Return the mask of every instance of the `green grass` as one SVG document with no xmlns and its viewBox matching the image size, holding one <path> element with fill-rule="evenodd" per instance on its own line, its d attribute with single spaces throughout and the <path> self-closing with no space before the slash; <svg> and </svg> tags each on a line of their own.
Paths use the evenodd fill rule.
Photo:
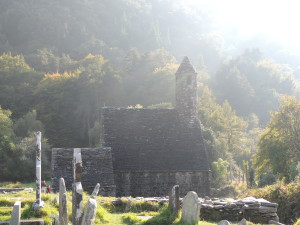
<svg viewBox="0 0 300 225">
<path fill-rule="evenodd" d="M 0 188 L 35 188 L 35 184 L 36 186 L 35 182 L 29 183 L 24 183 L 18 182 L 14 183 L 8 182 L 0 182 Z"/>
<path fill-rule="evenodd" d="M 121 198 L 120 204 L 116 206 L 111 203 L 111 201 L 117 199 L 112 197 L 97 197 L 98 206 L 96 214 L 95 224 L 116 225 L 189 225 L 182 222 L 180 216 L 176 219 L 173 214 L 167 206 L 168 205 L 161 205 L 156 202 L 132 201 L 131 205 L 130 212 L 124 212 L 126 206 L 130 198 Z M 22 202 L 22 210 L 21 219 L 26 219 L 43 218 L 45 221 L 45 225 L 50 225 L 53 219 L 51 217 L 52 214 L 58 214 L 58 194 L 50 193 L 52 194 L 42 194 L 42 199 L 45 203 L 45 207 L 38 212 L 33 212 L 31 209 L 32 205 L 35 200 L 35 192 L 22 191 L 15 194 L 0 194 L 0 220 L 10 220 L 12 208 L 14 204 L 18 200 Z M 71 192 L 67 193 L 69 221 L 71 225 L 72 216 Z M 216 222 L 199 221 L 198 225 L 216 225 Z M 83 203 L 84 207 L 90 195 L 84 193 Z M 151 216 L 153 217 L 147 220 L 143 220 L 137 216 Z M 300 225 L 300 219 L 294 224 L 296 225 Z M 6 185 L 10 187 L 14 185 Z"/>
</svg>

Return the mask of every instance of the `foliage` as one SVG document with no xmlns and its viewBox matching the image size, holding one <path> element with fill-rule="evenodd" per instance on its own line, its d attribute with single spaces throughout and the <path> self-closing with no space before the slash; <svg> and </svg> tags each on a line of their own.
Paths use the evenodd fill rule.
<svg viewBox="0 0 300 225">
<path fill-rule="evenodd" d="M 220 186 L 224 185 L 224 184 L 226 180 L 227 172 L 229 164 L 226 160 L 222 160 L 220 157 L 218 160 L 213 162 L 212 165 L 213 170 L 215 173 L 214 184 L 215 182 L 214 186 Z"/>
<path fill-rule="evenodd" d="M 3 181 L 30 181 L 34 180 L 35 176 L 33 172 L 35 167 L 35 160 L 36 138 L 33 131 L 38 128 L 42 128 L 43 126 L 40 121 L 36 121 L 36 114 L 34 110 L 23 117 L 25 118 L 20 118 L 14 125 L 10 117 L 12 113 L 8 110 L 2 110 L 0 106 L 0 163 L 2 167 L 0 171 L 0 179 Z M 50 178 L 50 148 L 45 138 L 43 138 L 42 143 L 43 147 L 42 152 L 43 157 L 42 158 L 43 172 L 42 174 L 45 180 Z M 16 133 L 21 136 L 17 137 L 16 138 L 13 128 L 17 129 Z"/>
<path fill-rule="evenodd" d="M 10 120 L 11 112 L 12 111 L 2 109 L 0 105 L 0 128 L 1 126 L 0 133 L 0 137 L 5 137 L 3 136 L 11 137 L 13 134 L 13 130 L 12 128 L 13 124 L 11 118 Z"/>
<path fill-rule="evenodd" d="M 23 56 L 21 55 L 12 56 L 10 53 L 3 53 L 0 57 L 0 104 L 4 109 L 8 109 L 12 111 L 12 118 L 18 118 L 22 116 L 26 113 L 31 110 L 34 104 L 34 99 L 32 94 L 38 82 L 42 79 L 42 75 L 36 72 L 26 64 Z"/>
<path fill-rule="evenodd" d="M 242 174 L 242 164 L 243 160 L 249 160 L 251 154 L 256 151 L 255 147 L 256 143 L 255 135 L 259 132 L 259 130 L 254 122 L 251 123 L 252 127 L 248 130 L 248 124 L 246 120 L 236 115 L 235 111 L 226 100 L 223 104 L 218 104 L 215 97 L 212 92 L 208 87 L 204 86 L 200 97 L 198 110 L 199 117 L 203 127 L 203 133 L 204 141 L 208 154 L 209 162 L 211 163 L 213 172 L 213 184 L 217 187 L 225 183 L 225 178 L 229 177 L 231 180 L 235 177 L 239 178 Z M 216 162 L 221 159 L 227 161 L 229 167 L 227 171 L 223 170 L 224 174 L 221 175 Z"/>
<path fill-rule="evenodd" d="M 299 145 L 300 123 L 299 119 L 300 111 L 300 101 L 293 96 L 283 96 L 281 99 L 281 104 L 278 111 L 272 112 L 271 119 L 266 128 L 260 137 L 259 144 L 258 142 L 259 150 L 254 159 L 254 165 L 259 176 L 265 173 L 271 172 L 278 178 L 286 178 L 288 182 L 295 178 L 292 174 L 296 167 L 297 162 L 300 161 L 299 154 L 300 154 Z"/>
<path fill-rule="evenodd" d="M 297 180 L 297 182 L 292 182 L 289 184 L 284 184 L 284 182 L 277 182 L 277 183 L 263 188 L 253 189 L 249 189 L 243 193 L 240 197 L 252 196 L 258 198 L 263 198 L 269 201 L 278 203 L 277 213 L 281 221 L 281 222 L 289 224 L 296 221 L 296 219 L 300 217 L 299 211 L 300 209 L 299 200 L 300 202 L 300 184 Z"/>
<path fill-rule="evenodd" d="M 37 120 L 37 114 L 36 110 L 31 110 L 33 111 L 29 112 L 22 117 L 17 120 L 14 124 L 14 133 L 19 137 L 23 137 L 23 138 L 28 136 L 33 132 L 42 131 L 40 132 L 44 133 L 44 128 L 42 123 L 40 122 L 42 121 Z"/>
<path fill-rule="evenodd" d="M 230 104 L 237 111 L 238 115 L 247 116 L 251 113 L 255 113 L 259 117 L 262 124 L 265 124 L 269 118 L 268 111 L 277 109 L 278 103 L 278 98 L 279 94 L 294 94 L 296 90 L 295 82 L 292 78 L 290 71 L 286 71 L 282 65 L 276 64 L 270 60 L 263 59 L 262 54 L 258 49 L 250 49 L 252 50 L 247 50 L 241 55 L 224 64 L 218 71 L 213 81 L 213 88 L 219 100 L 228 100 Z"/>
</svg>

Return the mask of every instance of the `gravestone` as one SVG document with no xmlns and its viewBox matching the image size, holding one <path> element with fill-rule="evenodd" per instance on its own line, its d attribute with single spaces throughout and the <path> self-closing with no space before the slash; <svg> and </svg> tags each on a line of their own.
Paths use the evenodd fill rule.
<svg viewBox="0 0 300 225">
<path fill-rule="evenodd" d="M 224 220 L 220 221 L 217 225 L 230 225 L 231 223 L 230 222 L 226 220 Z"/>
<path fill-rule="evenodd" d="M 97 183 L 91 195 L 91 198 L 95 198 L 98 194 L 100 189 L 100 185 L 101 184 Z"/>
<path fill-rule="evenodd" d="M 183 200 L 182 213 L 182 221 L 188 223 L 194 224 L 198 224 L 200 213 L 200 209 L 201 207 L 200 202 L 198 198 L 198 196 L 196 192 L 191 191 L 187 193 Z"/>
<path fill-rule="evenodd" d="M 68 225 L 68 217 L 67 200 L 66 189 L 65 182 L 63 178 L 60 178 L 59 187 L 59 224 L 62 225 Z"/>
<path fill-rule="evenodd" d="M 36 201 L 34 202 L 32 206 L 33 210 L 40 210 L 40 208 L 44 207 L 44 203 L 41 199 L 41 139 L 42 135 L 40 131 L 38 131 L 36 135 Z"/>
<path fill-rule="evenodd" d="M 247 220 L 244 218 L 237 224 L 240 225 L 248 225 L 249 224 Z"/>
<path fill-rule="evenodd" d="M 95 221 L 96 212 L 97 208 L 97 203 L 95 199 L 99 191 L 100 185 L 98 182 L 90 198 L 87 203 L 83 218 L 82 219 L 81 225 L 93 225 Z"/>
<path fill-rule="evenodd" d="M 21 212 L 21 201 L 16 201 L 13 207 L 12 215 L 10 220 L 9 225 L 18 225 L 20 224 Z"/>
<path fill-rule="evenodd" d="M 177 218 L 178 215 L 180 206 L 179 197 L 179 185 L 175 185 L 171 190 L 169 198 L 169 206 L 176 215 Z"/>
<path fill-rule="evenodd" d="M 81 182 L 82 176 L 82 172 L 83 168 L 82 164 L 81 149 L 79 148 L 74 148 L 73 159 L 73 181 L 72 202 L 72 219 L 73 225 L 80 225 L 81 223 L 82 216 L 83 212 L 82 200 L 83 190 Z"/>
</svg>

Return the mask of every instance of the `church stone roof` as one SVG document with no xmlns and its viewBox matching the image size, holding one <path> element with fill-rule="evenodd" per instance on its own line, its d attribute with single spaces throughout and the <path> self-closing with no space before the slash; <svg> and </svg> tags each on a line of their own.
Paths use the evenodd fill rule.
<svg viewBox="0 0 300 225">
<path fill-rule="evenodd" d="M 203 140 L 199 123 L 195 123 L 195 127 L 190 127 L 181 121 L 176 110 L 177 109 L 138 109 L 116 108 L 103 108 L 104 139 L 104 146 L 112 148 L 113 167 L 115 172 L 155 172 L 208 171 L 209 167 L 206 153 L 204 147 Z"/>
<path fill-rule="evenodd" d="M 178 76 L 179 74 L 192 73 L 196 73 L 195 69 L 194 68 L 191 64 L 187 56 L 185 56 L 177 71 L 175 75 Z"/>
</svg>

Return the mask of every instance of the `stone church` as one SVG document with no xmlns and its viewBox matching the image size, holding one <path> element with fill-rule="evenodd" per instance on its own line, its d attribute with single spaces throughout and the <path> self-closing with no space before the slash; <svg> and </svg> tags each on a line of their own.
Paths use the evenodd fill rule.
<svg viewBox="0 0 300 225">
<path fill-rule="evenodd" d="M 84 190 L 91 191 L 97 182 L 101 184 L 101 195 L 108 196 L 166 196 L 174 185 L 179 184 L 181 195 L 185 195 L 189 191 L 195 191 L 200 196 L 209 195 L 210 187 L 210 171 L 199 121 L 197 117 L 197 74 L 186 56 L 175 74 L 176 82 L 176 101 L 174 109 L 150 109 L 114 108 L 104 107 L 102 115 L 104 130 L 104 142 L 101 148 L 81 148 L 83 165 L 82 184 Z M 59 177 L 64 177 L 68 188 L 71 189 L 72 179 L 72 163 L 73 149 L 55 148 L 52 152 L 52 180 L 53 190 L 58 191 Z"/>
</svg>

